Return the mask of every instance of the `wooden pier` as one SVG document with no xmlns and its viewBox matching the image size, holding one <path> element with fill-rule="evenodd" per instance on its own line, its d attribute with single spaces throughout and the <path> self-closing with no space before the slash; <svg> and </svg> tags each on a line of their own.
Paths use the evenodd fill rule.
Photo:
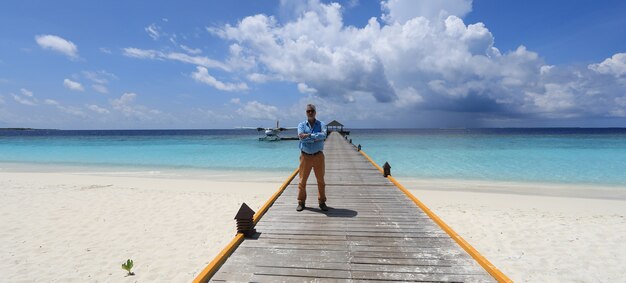
<svg viewBox="0 0 626 283">
<path fill-rule="evenodd" d="M 324 152 L 326 160 L 326 190 L 330 211 L 324 212 L 317 207 L 317 189 L 313 173 L 309 179 L 307 207 L 303 212 L 296 212 L 297 177 L 286 187 L 256 225 L 257 235 L 242 241 L 243 237 L 240 233 L 227 249 L 219 255 L 213 270 L 205 270 L 196 280 L 255 282 L 342 282 L 383 281 L 452 282 L 509 282 L 507 278 L 474 250 L 463 245 L 464 241 L 428 210 L 417 206 L 418 201 L 397 187 L 395 179 L 384 177 L 379 168 L 340 135 L 334 132 L 327 139 Z"/>
</svg>

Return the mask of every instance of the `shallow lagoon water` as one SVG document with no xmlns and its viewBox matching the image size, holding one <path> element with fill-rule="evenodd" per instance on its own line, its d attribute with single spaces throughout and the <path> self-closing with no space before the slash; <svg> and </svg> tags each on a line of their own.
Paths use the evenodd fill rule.
<svg viewBox="0 0 626 283">
<path fill-rule="evenodd" d="M 615 185 L 622 186 L 626 184 L 626 129 L 459 129 L 455 130 L 439 129 L 354 129 L 349 137 L 378 163 L 390 162 L 394 175 L 403 177 L 437 179 L 458 179 Z M 43 164 L 61 164 L 77 166 L 99 166 L 129 168 L 177 168 L 254 171 L 280 171 L 291 172 L 298 164 L 298 141 L 260 142 L 256 131 L 236 130 L 130 130 L 68 131 L 36 130 L 32 131 L 0 131 L 0 162 Z M 287 131 L 282 136 L 295 136 L 295 131 Z"/>
</svg>

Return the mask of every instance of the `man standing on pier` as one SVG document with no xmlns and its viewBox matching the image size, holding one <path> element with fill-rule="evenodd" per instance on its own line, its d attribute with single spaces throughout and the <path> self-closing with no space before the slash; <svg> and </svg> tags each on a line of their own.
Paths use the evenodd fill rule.
<svg viewBox="0 0 626 283">
<path fill-rule="evenodd" d="M 300 140 L 299 147 L 301 151 L 299 171 L 298 202 L 297 211 L 301 211 L 305 208 L 306 194 L 306 183 L 312 168 L 318 183 L 318 198 L 320 210 L 329 211 L 326 204 L 325 185 L 324 177 L 325 171 L 325 158 L 323 153 L 324 141 L 327 135 L 326 126 L 323 122 L 316 120 L 316 106 L 309 103 L 306 107 L 306 113 L 307 119 L 298 125 L 298 135 Z"/>
</svg>

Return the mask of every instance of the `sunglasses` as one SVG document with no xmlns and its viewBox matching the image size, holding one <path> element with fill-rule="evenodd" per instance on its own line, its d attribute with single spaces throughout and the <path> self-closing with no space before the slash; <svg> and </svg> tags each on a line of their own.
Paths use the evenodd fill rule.
<svg viewBox="0 0 626 283">
<path fill-rule="evenodd" d="M 306 113 L 314 113 L 317 111 L 313 110 L 306 110 Z"/>
</svg>

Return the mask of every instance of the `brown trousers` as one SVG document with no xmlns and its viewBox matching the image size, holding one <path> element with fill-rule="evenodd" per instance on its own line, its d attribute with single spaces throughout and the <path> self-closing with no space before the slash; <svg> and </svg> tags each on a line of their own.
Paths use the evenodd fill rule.
<svg viewBox="0 0 626 283">
<path fill-rule="evenodd" d="M 326 201 L 324 176 L 325 172 L 325 159 L 324 154 L 321 152 L 315 155 L 308 155 L 301 153 L 300 159 L 299 174 L 298 197 L 298 203 L 304 203 L 307 197 L 306 190 L 306 183 L 312 168 L 314 171 L 314 173 L 317 180 L 318 188 L 318 201 L 321 203 Z"/>
</svg>

